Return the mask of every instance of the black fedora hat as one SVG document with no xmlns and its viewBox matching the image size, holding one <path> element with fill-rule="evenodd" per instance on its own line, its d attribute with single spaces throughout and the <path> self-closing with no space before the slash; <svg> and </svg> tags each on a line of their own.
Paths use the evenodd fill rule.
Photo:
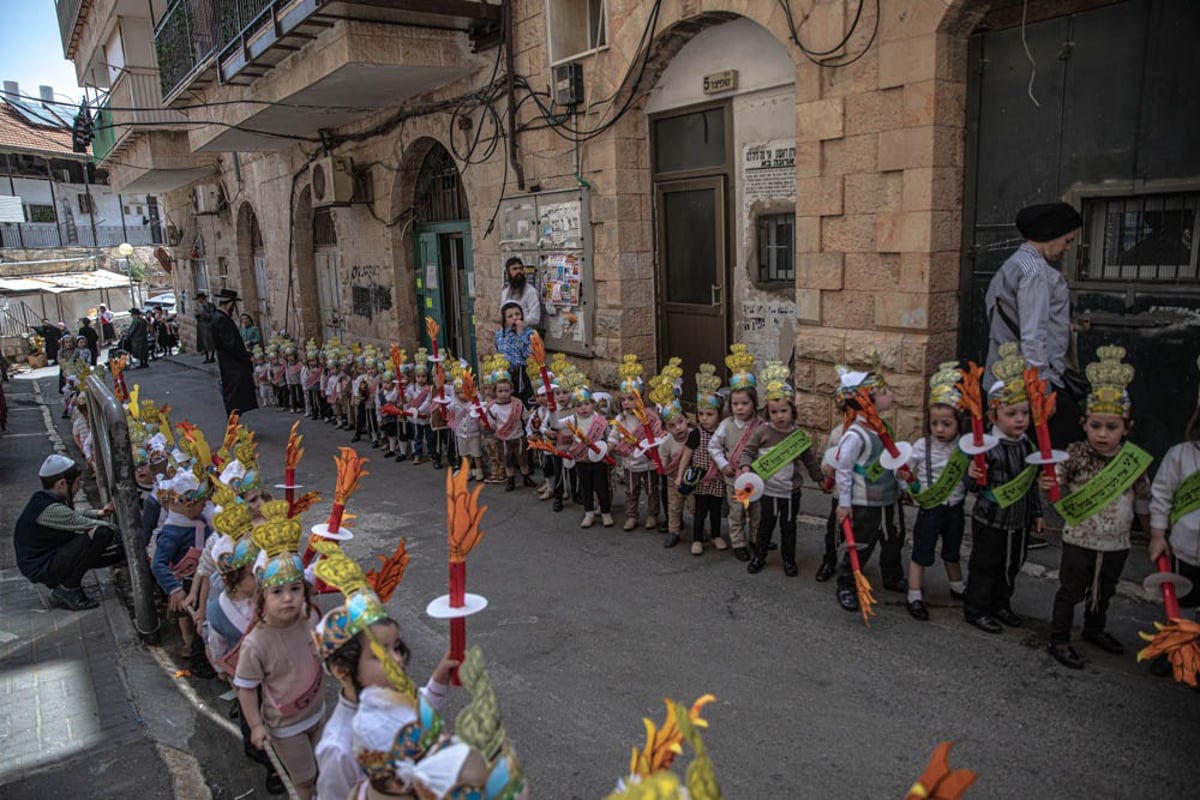
<svg viewBox="0 0 1200 800">
<path fill-rule="evenodd" d="M 221 290 L 216 294 L 216 298 L 220 303 L 237 302 L 241 299 L 236 290 L 226 288 Z"/>
</svg>

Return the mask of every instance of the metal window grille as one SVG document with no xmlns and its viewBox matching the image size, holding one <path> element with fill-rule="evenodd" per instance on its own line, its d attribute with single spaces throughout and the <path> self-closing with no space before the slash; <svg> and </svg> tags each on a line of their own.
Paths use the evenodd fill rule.
<svg viewBox="0 0 1200 800">
<path fill-rule="evenodd" d="M 314 210 L 313 223 L 313 236 L 314 246 L 331 245 L 337 245 L 336 230 L 330 208 L 322 207 Z"/>
<path fill-rule="evenodd" d="M 1200 204 L 1200 193 L 1173 193 L 1110 198 L 1092 198 L 1084 202 L 1084 238 L 1080 249 L 1078 275 L 1081 280 L 1106 281 L 1138 281 L 1193 284 L 1198 282 L 1196 242 L 1200 217 L 1196 210 Z"/>
<path fill-rule="evenodd" d="M 423 160 L 418 176 L 415 208 L 417 221 L 423 223 L 463 220 L 468 218 L 464 193 L 458 169 L 451 155 L 442 146 L 435 146 Z"/>
<path fill-rule="evenodd" d="M 791 214 L 762 215 L 758 219 L 758 247 L 759 283 L 793 283 L 795 279 L 794 264 L 794 235 L 795 215 Z"/>
<path fill-rule="evenodd" d="M 54 206 L 50 205 L 39 205 L 31 204 L 26 206 L 26 210 L 27 222 L 36 223 L 52 223 L 57 222 L 57 217 Z"/>
</svg>

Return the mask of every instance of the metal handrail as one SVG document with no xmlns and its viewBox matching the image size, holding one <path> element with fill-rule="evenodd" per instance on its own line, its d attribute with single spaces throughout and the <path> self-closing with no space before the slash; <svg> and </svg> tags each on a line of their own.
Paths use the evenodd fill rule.
<svg viewBox="0 0 1200 800">
<path fill-rule="evenodd" d="M 135 628 L 144 641 L 156 642 L 160 626 L 160 619 L 154 601 L 154 585 L 145 556 L 147 537 L 142 525 L 137 489 L 134 477 L 134 461 L 125 410 L 101 374 L 90 374 L 86 380 L 88 418 L 97 457 L 95 461 L 97 482 L 103 503 L 113 502 L 117 524 L 122 536 L 128 564 L 134 608 Z"/>
</svg>

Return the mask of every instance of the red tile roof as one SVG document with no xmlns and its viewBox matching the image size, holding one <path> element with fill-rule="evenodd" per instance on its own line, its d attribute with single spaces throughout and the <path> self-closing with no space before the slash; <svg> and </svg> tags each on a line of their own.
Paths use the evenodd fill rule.
<svg viewBox="0 0 1200 800">
<path fill-rule="evenodd" d="M 32 125 L 5 103 L 0 102 L 0 152 L 19 152 L 33 154 L 48 154 L 57 157 L 71 157 L 83 160 L 90 160 L 90 147 L 87 154 L 72 152 L 72 132 L 66 129 Z"/>
</svg>

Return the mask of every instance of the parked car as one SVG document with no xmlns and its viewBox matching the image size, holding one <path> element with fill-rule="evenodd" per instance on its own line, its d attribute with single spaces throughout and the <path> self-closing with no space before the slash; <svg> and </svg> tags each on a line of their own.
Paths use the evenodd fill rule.
<svg viewBox="0 0 1200 800">
<path fill-rule="evenodd" d="M 176 314 L 176 298 L 174 292 L 156 295 L 149 298 L 145 301 L 144 308 L 150 310 L 157 308 L 161 308 L 165 314 Z"/>
</svg>

